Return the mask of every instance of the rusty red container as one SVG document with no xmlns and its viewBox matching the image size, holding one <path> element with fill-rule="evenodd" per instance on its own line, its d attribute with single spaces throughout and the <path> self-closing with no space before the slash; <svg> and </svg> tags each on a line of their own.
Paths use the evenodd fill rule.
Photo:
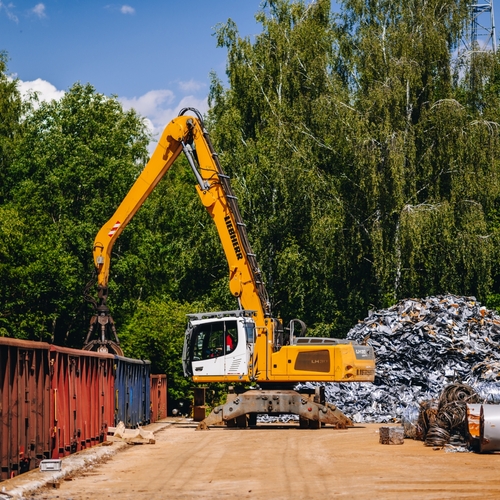
<svg viewBox="0 0 500 500">
<path fill-rule="evenodd" d="M 150 382 L 151 390 L 150 388 L 151 410 L 151 422 L 156 422 L 167 417 L 167 378 L 165 374 L 152 374 L 150 377 Z"/>
<path fill-rule="evenodd" d="M 40 461 L 50 457 L 52 445 L 50 430 L 50 407 L 49 344 L 40 342 L 34 342 L 1 337 L 0 342 L 0 480 L 4 480 L 37 467 Z"/>
<path fill-rule="evenodd" d="M 0 337 L 0 481 L 38 467 L 42 459 L 56 459 L 95 445 L 107 438 L 108 427 L 114 424 L 115 417 L 123 418 L 129 427 L 150 422 L 151 408 L 150 401 L 151 385 L 153 383 L 155 420 L 166 416 L 166 375 L 159 375 L 150 380 L 150 362 L 120 357 L 107 354 L 59 347 L 43 343 Z"/>
<path fill-rule="evenodd" d="M 54 346 L 50 346 L 51 392 L 51 417 L 52 453 L 51 458 L 59 458 L 95 445 L 107 438 L 108 426 L 113 425 L 114 419 L 113 391 L 114 387 L 114 358 L 111 354 L 85 351 Z"/>
</svg>

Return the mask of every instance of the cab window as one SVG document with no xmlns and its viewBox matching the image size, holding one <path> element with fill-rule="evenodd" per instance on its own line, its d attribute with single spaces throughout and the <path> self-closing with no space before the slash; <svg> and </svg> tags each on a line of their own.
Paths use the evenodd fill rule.
<svg viewBox="0 0 500 500">
<path fill-rule="evenodd" d="M 231 352 L 236 348 L 237 342 L 237 321 L 221 321 L 208 323 L 197 326 L 194 333 L 193 351 L 192 355 L 194 360 L 203 360 L 218 357 Z"/>
</svg>

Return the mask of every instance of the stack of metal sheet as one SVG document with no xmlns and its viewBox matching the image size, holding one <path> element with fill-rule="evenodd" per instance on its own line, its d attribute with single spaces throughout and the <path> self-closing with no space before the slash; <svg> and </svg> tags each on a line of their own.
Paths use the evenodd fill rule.
<svg viewBox="0 0 500 500">
<path fill-rule="evenodd" d="M 328 384 L 325 391 L 328 399 L 357 422 L 388 422 L 397 420 L 414 419 L 418 416 L 420 402 L 437 398 L 449 383 L 460 382 L 472 386 L 485 402 L 500 403 L 500 316 L 484 307 L 473 298 L 448 295 L 405 300 L 386 310 L 371 311 L 366 319 L 360 322 L 348 332 L 347 338 L 372 345 L 375 351 L 377 364 L 377 375 L 374 383 L 356 383 Z"/>
</svg>

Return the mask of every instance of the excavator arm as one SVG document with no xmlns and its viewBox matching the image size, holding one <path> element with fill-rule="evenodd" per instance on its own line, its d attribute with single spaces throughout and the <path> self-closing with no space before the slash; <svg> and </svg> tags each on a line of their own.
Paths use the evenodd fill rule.
<svg viewBox="0 0 500 500">
<path fill-rule="evenodd" d="M 118 336 L 107 305 L 109 273 L 113 246 L 116 240 L 153 190 L 183 151 L 187 158 L 196 180 L 196 188 L 203 204 L 215 222 L 229 266 L 230 280 L 230 289 L 233 295 L 239 299 L 243 308 L 255 311 L 262 318 L 270 315 L 270 305 L 257 262 L 249 244 L 245 225 L 242 221 L 234 194 L 231 189 L 229 178 L 223 171 L 198 111 L 191 108 L 186 108 L 181 111 L 180 115 L 169 123 L 164 130 L 153 154 L 144 169 L 113 215 L 100 229 L 94 241 L 93 256 L 97 274 L 98 298 L 96 313 L 92 318 L 84 349 L 93 350 L 111 350 L 120 353 Z M 185 115 L 187 111 L 192 111 L 195 116 Z"/>
</svg>

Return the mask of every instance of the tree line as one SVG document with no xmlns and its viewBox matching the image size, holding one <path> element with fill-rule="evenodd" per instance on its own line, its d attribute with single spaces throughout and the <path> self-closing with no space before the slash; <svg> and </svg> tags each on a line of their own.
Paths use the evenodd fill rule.
<svg viewBox="0 0 500 500">
<path fill-rule="evenodd" d="M 392 1 L 342 0 L 339 14 L 332 14 L 330 1 L 268 0 L 255 15 L 262 29 L 254 38 L 242 37 L 231 19 L 215 28 L 216 43 L 227 50 L 227 85 L 219 75 L 212 74 L 206 123 L 224 169 L 229 174 L 272 300 L 273 313 L 286 321 L 298 317 L 307 322 L 309 335 L 342 337 L 370 309 L 388 307 L 401 299 L 447 293 L 474 296 L 493 309 L 500 304 L 499 254 L 500 214 L 499 124 L 500 120 L 500 68 L 498 55 L 480 51 L 462 55 L 458 50 L 470 12 L 470 0 L 424 0 Z M 92 244 L 97 231 L 111 216 L 147 161 L 147 146 L 151 138 L 142 118 L 134 111 L 124 111 L 116 98 L 102 95 L 91 85 L 74 84 L 59 101 L 21 100 L 16 81 L 8 77 L 7 53 L 1 54 L 0 65 L 0 335 L 82 347 L 93 311 L 82 293 L 93 275 Z M 156 188 L 113 247 L 109 303 L 126 355 L 152 359 L 154 370 L 167 373 L 171 398 L 181 398 L 190 387 L 182 376 L 180 355 L 187 313 L 237 307 L 228 290 L 228 270 L 215 228 L 200 204 L 189 167 L 181 158 Z"/>
</svg>

